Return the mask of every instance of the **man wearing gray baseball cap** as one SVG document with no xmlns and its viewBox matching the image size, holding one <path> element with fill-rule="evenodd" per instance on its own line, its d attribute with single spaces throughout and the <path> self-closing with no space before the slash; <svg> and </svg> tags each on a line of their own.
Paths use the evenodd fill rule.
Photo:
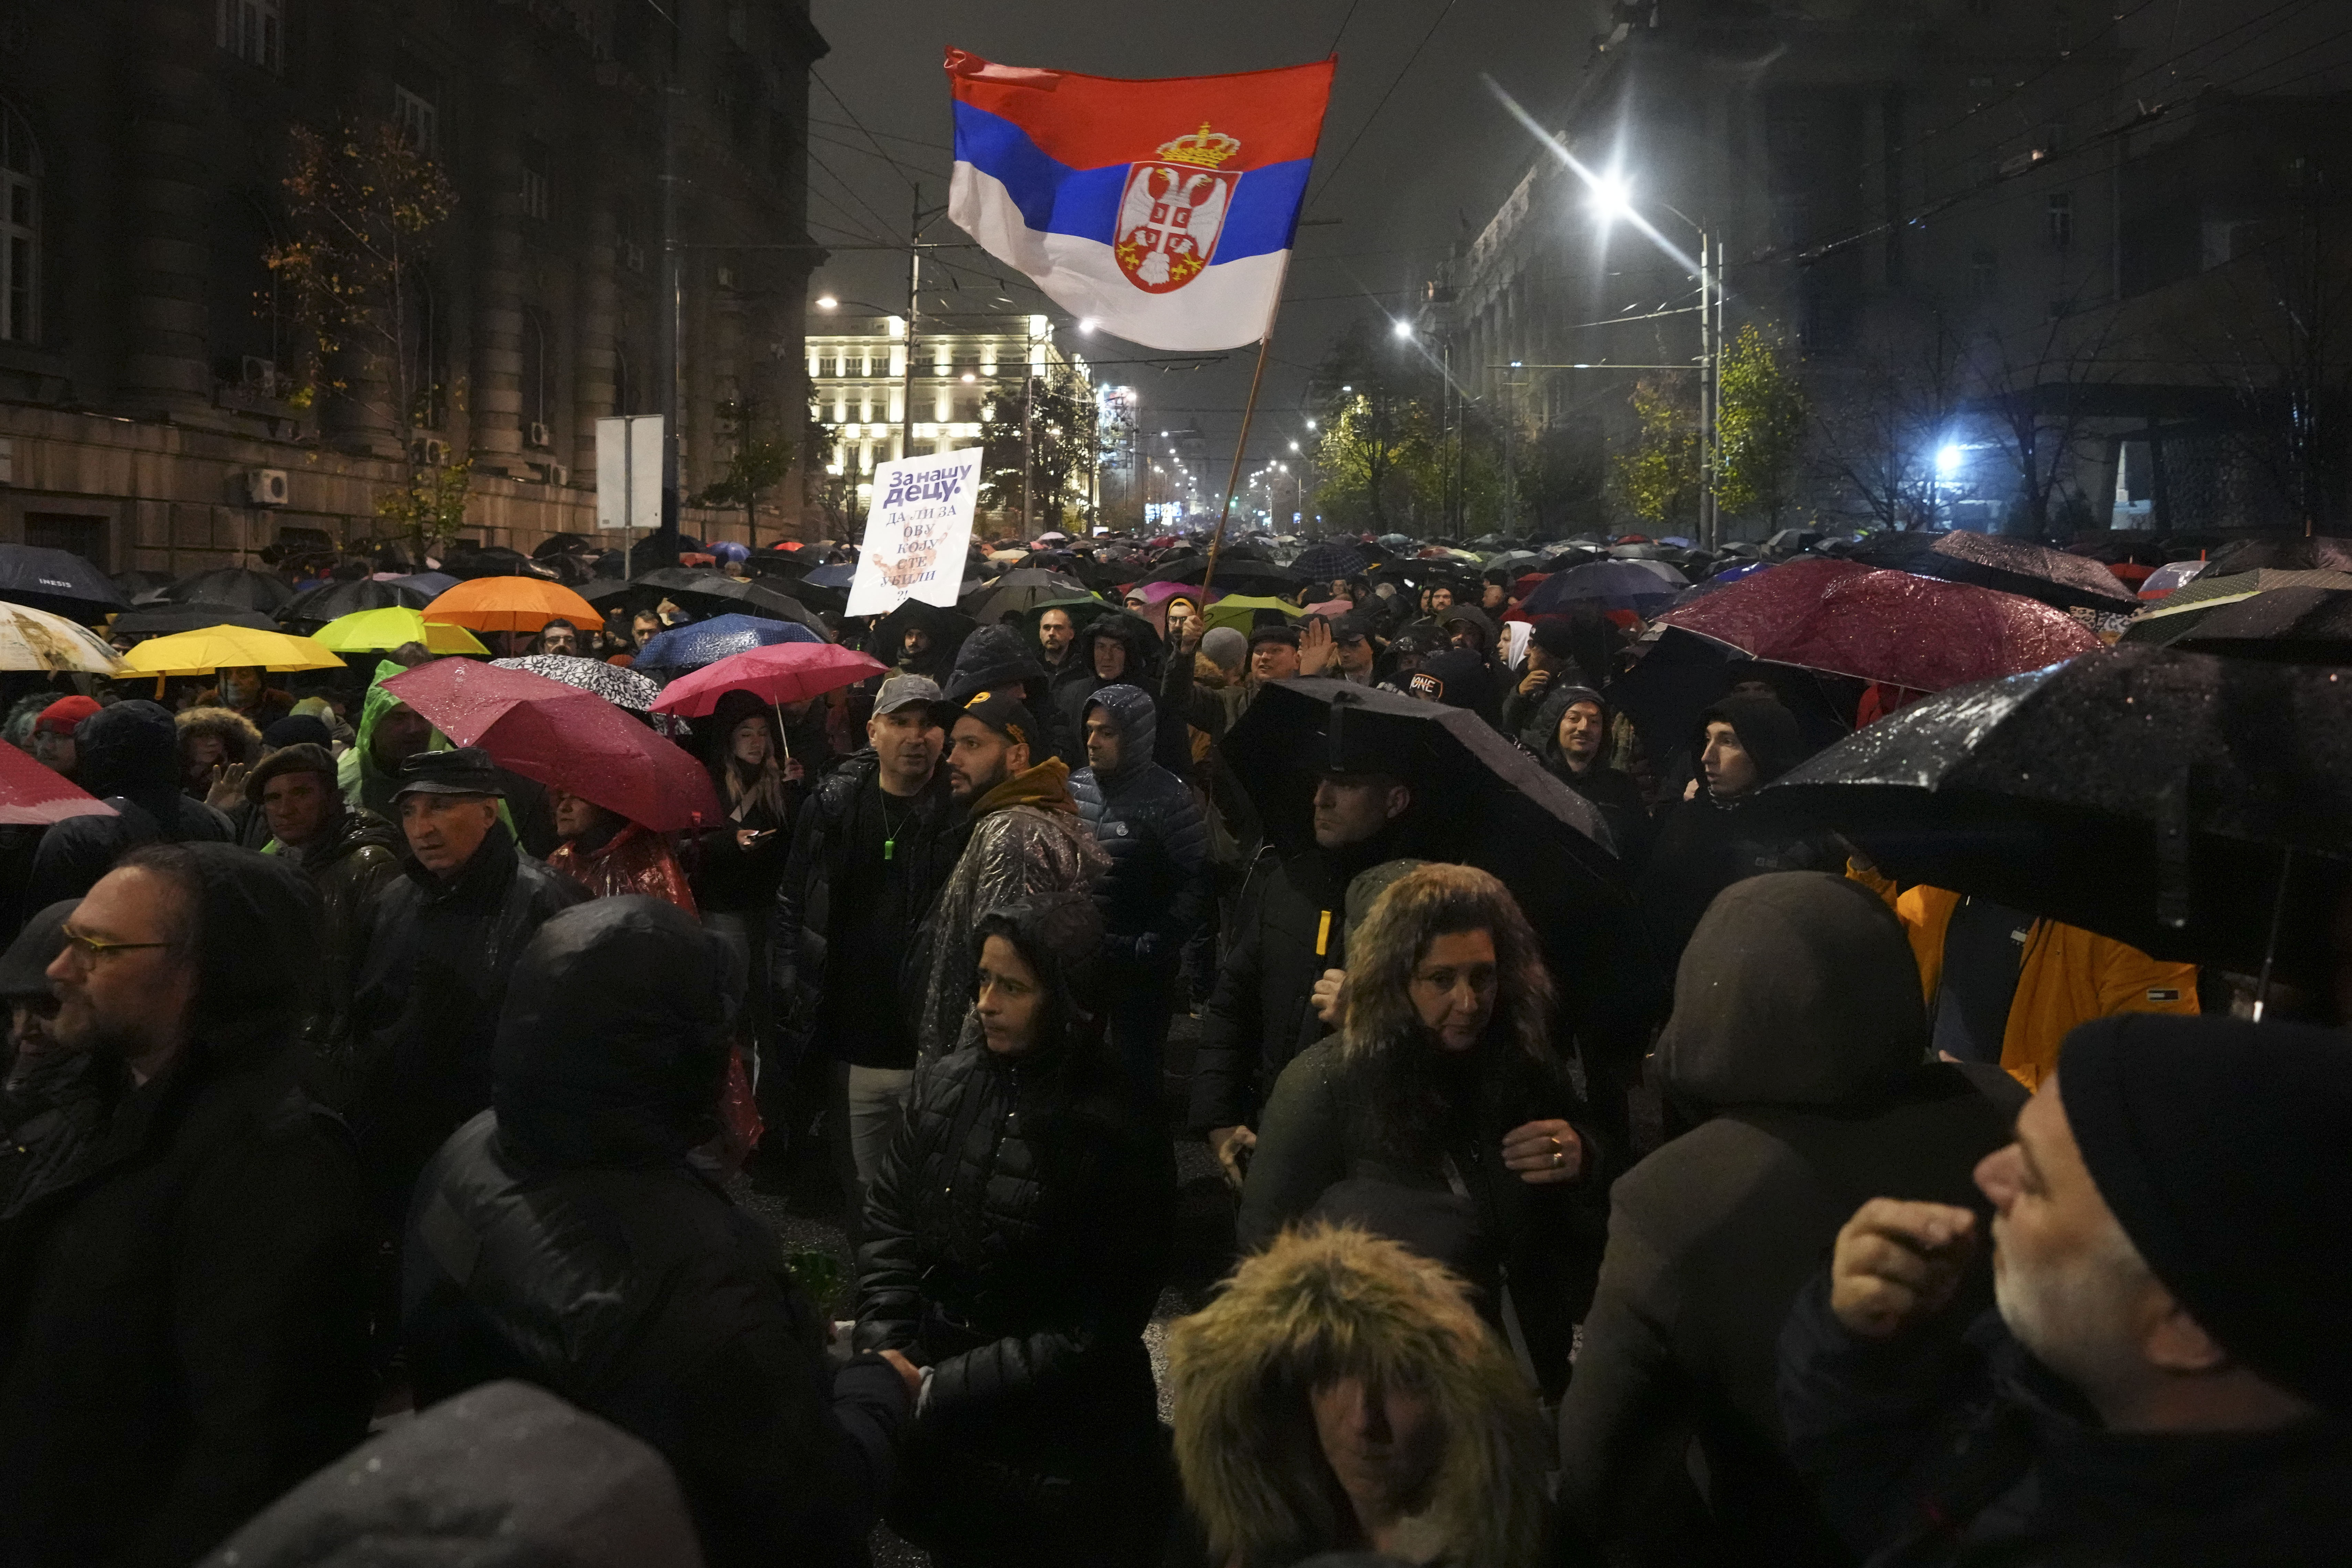
<svg viewBox="0 0 2352 1568">
<path fill-rule="evenodd" d="M 770 925 L 770 968 L 779 1071 L 790 1077 L 813 1046 L 832 1059 L 833 1105 L 842 1129 L 835 1146 L 847 1156 L 840 1174 L 855 1227 L 865 1186 L 879 1165 L 916 1064 L 916 1038 L 901 999 L 900 971 L 919 925 L 955 859 L 954 811 L 942 763 L 950 712 L 938 683 L 921 674 L 897 674 L 882 683 L 866 726 L 868 745 L 818 782 L 803 806 Z"/>
</svg>

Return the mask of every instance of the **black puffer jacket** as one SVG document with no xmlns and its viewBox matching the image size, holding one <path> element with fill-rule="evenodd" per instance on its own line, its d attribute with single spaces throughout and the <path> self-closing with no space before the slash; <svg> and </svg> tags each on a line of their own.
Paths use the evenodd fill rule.
<svg viewBox="0 0 2352 1568">
<path fill-rule="evenodd" d="M 516 966 L 495 1049 L 496 1107 L 471 1121 L 440 1150 L 419 1185 L 404 1254 L 404 1312 L 420 1406 L 505 1376 L 536 1383 L 641 1437 L 669 1459 L 688 1499 L 709 1563 L 856 1563 L 892 1475 L 892 1443 L 912 1404 L 898 1374 L 872 1356 L 830 1375 L 824 1364 L 824 1323 L 792 1282 L 774 1237 L 688 1163 L 688 1151 L 713 1134 L 730 1021 L 743 982 L 724 946 L 664 901 L 634 895 L 598 900 L 550 919 Z"/>
<path fill-rule="evenodd" d="M 1158 723 L 1155 704 L 1140 688 L 1122 683 L 1097 689 L 1082 709 L 1082 718 L 1098 706 L 1117 720 L 1122 736 L 1121 765 L 1108 777 L 1088 766 L 1071 776 L 1070 789 L 1080 814 L 1112 862 L 1093 891 L 1105 920 L 1107 950 L 1117 958 L 1142 964 L 1173 964 L 1181 946 L 1201 927 L 1213 895 L 1206 826 L 1193 794 L 1181 780 L 1150 759 Z"/>
<path fill-rule="evenodd" d="M 850 852 L 850 818 L 858 793 L 879 768 L 877 755 L 870 748 L 859 751 L 825 777 L 803 802 L 785 867 L 777 886 L 769 934 L 769 974 L 779 1055 L 785 1061 L 795 1061 L 814 1036 L 827 984 L 829 939 L 834 917 L 832 888 Z M 909 951 L 930 897 L 954 867 L 964 840 L 942 768 L 915 800 L 914 814 L 896 843 L 892 858 L 908 864 L 912 884 L 923 890 L 904 911 L 906 946 Z M 898 977 L 867 977 L 869 983 L 888 986 Z"/>
<path fill-rule="evenodd" d="M 404 862 L 404 875 L 379 892 L 369 904 L 361 966 L 352 1000 L 352 1030 L 359 1084 L 352 1113 L 384 1219 L 396 1224 L 419 1168 L 447 1136 L 490 1103 L 490 1052 L 510 970 L 542 923 L 586 896 L 577 883 L 520 854 L 509 835 L 494 828 L 456 880 L 445 883 L 411 859 Z"/>
<path fill-rule="evenodd" d="M 698 909 L 706 914 L 764 910 L 771 905 L 791 847 L 791 829 L 799 801 L 822 775 L 828 757 L 822 748 L 809 755 L 805 732 L 792 737 L 793 756 L 805 768 L 803 784 L 783 782 L 774 801 L 754 798 L 738 814 L 730 803 L 729 782 L 733 732 L 746 718 L 763 717 L 768 723 L 772 762 L 782 768 L 782 741 L 772 709 L 753 692 L 731 689 L 720 695 L 710 716 L 694 721 L 698 748 L 726 820 L 698 835 L 690 865 L 691 887 Z M 738 840 L 739 830 L 766 831 L 772 835 L 745 849 Z"/>
<path fill-rule="evenodd" d="M 893 1505 L 892 1521 L 913 1539 L 953 1541 L 957 1561 L 987 1560 L 987 1544 L 1037 1543 L 1058 1531 L 1117 1530 L 1158 1447 L 1155 1393 L 1141 1335 L 1159 1293 L 1170 1238 L 1175 1181 L 1169 1145 L 1132 1117 L 1101 1066 L 1098 1042 L 1069 1037 L 1019 1058 L 992 1052 L 968 1026 L 961 1049 L 920 1066 L 899 1131 L 868 1198 L 856 1343 L 860 1349 L 899 1348 L 931 1374 L 908 1464 L 925 1484 Z"/>
<path fill-rule="evenodd" d="M 0 1563 L 28 1567 L 190 1563 L 258 1508 L 362 1438 L 369 1420 L 364 1223 L 356 1161 L 344 1127 L 295 1086 L 307 988 L 295 981 L 316 969 L 317 898 L 292 867 L 226 844 L 190 844 L 201 893 L 198 992 L 186 1046 L 155 1076 L 126 1092 L 79 1170 L 20 1205 L 0 1225 Z"/>
<path fill-rule="evenodd" d="M 320 836 L 299 852 L 299 863 L 320 894 L 326 917 L 321 936 L 324 978 L 310 1033 L 330 1071 L 312 1085 L 331 1103 L 340 1107 L 348 1102 L 352 998 L 361 956 L 361 943 L 373 895 L 398 879 L 405 846 L 400 832 L 362 808 L 344 808 Z"/>
<path fill-rule="evenodd" d="M 173 716 L 160 706 L 143 699 L 122 702 L 87 717 L 76 729 L 79 759 L 76 780 L 84 789 L 114 806 L 119 815 L 74 817 L 50 827 L 40 840 L 22 907 L 29 911 L 84 894 L 131 848 L 154 841 L 234 841 L 235 828 L 220 811 L 181 794 L 177 728 Z"/>
<path fill-rule="evenodd" d="M 1083 720 L 1087 704 L 1107 683 L 1096 674 L 1094 646 L 1108 637 L 1127 648 L 1127 666 L 1116 681 L 1139 687 L 1153 697 L 1159 709 L 1152 759 L 1180 777 L 1190 775 L 1190 752 L 1184 716 L 1192 704 L 1191 661 L 1180 658 L 1171 665 L 1162 639 L 1147 620 L 1125 611 L 1098 617 L 1076 635 L 1068 663 L 1051 683 L 1052 700 L 1061 729 L 1059 754 L 1074 771 L 1084 767 Z"/>
</svg>

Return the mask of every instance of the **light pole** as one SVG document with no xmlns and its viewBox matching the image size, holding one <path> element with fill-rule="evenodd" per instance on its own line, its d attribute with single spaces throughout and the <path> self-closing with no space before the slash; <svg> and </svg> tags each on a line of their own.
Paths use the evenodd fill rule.
<svg viewBox="0 0 2352 1568">
<path fill-rule="evenodd" d="M 1707 227 L 1666 202 L 1654 204 L 1692 229 L 1698 241 L 1697 270 L 1700 323 L 1700 431 L 1702 465 L 1700 544 L 1710 550 L 1720 544 L 1721 517 L 1717 493 L 1720 455 L 1719 434 L 1723 333 L 1722 246 L 1719 238 L 1711 240 Z M 1605 221 L 1627 219 L 1657 239 L 1655 232 L 1632 204 L 1630 183 L 1612 172 L 1591 180 L 1593 205 Z"/>
</svg>

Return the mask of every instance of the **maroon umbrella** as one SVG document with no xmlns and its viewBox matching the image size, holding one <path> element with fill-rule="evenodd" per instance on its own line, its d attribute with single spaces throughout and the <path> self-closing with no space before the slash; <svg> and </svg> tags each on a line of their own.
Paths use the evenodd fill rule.
<svg viewBox="0 0 2352 1568">
<path fill-rule="evenodd" d="M 1997 591 L 1822 559 L 1800 559 L 1737 582 L 1663 615 L 1658 621 L 1725 643 L 1759 659 L 1929 692 L 2049 665 L 2103 646 L 2095 635 L 2071 616 L 2033 601 Z"/>
<path fill-rule="evenodd" d="M 698 760 L 600 696 L 524 671 L 499 668 L 459 658 L 436 660 L 382 684 L 457 744 L 479 746 L 501 767 L 551 787 L 563 789 L 657 832 L 719 822 L 723 815 L 709 777 Z"/>
<path fill-rule="evenodd" d="M 116 809 L 97 799 L 12 746 L 0 744 L 0 824 L 53 824 L 69 818 L 87 815 L 117 815 Z"/>
</svg>

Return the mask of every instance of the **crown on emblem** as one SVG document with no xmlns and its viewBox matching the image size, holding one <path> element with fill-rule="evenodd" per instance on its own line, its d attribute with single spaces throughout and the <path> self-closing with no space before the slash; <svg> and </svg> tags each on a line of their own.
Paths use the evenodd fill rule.
<svg viewBox="0 0 2352 1568">
<path fill-rule="evenodd" d="M 1240 140 L 1223 132 L 1213 132 L 1208 122 L 1204 120 L 1196 133 L 1160 144 L 1158 155 L 1170 162 L 1214 168 L 1238 152 L 1242 145 Z"/>
</svg>

